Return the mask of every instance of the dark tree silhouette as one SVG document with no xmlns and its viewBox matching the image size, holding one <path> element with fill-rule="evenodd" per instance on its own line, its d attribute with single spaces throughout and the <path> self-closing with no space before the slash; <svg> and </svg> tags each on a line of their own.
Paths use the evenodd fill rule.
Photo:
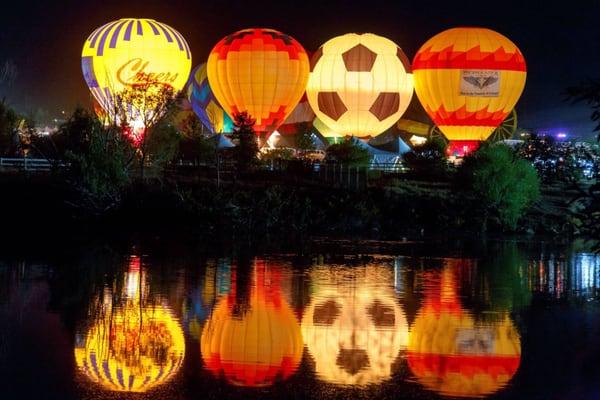
<svg viewBox="0 0 600 400">
<path fill-rule="evenodd" d="M 600 253 L 600 183 L 597 178 L 588 188 L 581 188 L 581 195 L 577 200 L 582 203 L 582 211 L 576 215 L 581 223 L 579 227 L 581 235 L 587 238 L 591 238 L 595 240 L 595 251 Z M 600 82 L 593 80 L 589 80 L 576 86 L 570 87 L 566 90 L 567 97 L 574 103 L 584 103 L 591 107 L 591 120 L 597 124 L 594 131 L 598 132 L 597 140 L 600 141 Z"/>
<path fill-rule="evenodd" d="M 236 158 L 238 170 L 240 172 L 246 172 L 250 171 L 256 167 L 258 163 L 258 153 L 259 151 L 256 134 L 254 130 L 255 121 L 246 111 L 238 113 L 234 117 L 234 124 L 235 128 L 233 134 L 233 141 L 237 144 L 236 151 Z"/>
<path fill-rule="evenodd" d="M 568 98 L 574 103 L 586 103 L 592 110 L 591 119 L 597 124 L 594 131 L 598 132 L 597 140 L 600 140 L 600 82 L 593 80 L 589 80 L 578 85 L 567 88 L 566 93 Z"/>
</svg>

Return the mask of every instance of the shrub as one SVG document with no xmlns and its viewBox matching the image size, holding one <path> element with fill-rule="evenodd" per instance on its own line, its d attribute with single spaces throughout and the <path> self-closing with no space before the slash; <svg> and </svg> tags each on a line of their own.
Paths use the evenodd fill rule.
<svg viewBox="0 0 600 400">
<path fill-rule="evenodd" d="M 540 184 L 536 171 L 530 163 L 517 157 L 508 146 L 498 144 L 493 145 L 484 145 L 477 151 L 466 157 L 458 172 L 458 178 L 460 183 L 472 196 L 475 202 L 475 208 L 481 210 L 483 215 L 483 228 L 486 229 L 488 220 L 490 217 L 496 220 L 498 224 L 505 228 L 515 229 L 518 221 L 527 209 L 539 196 Z"/>
<path fill-rule="evenodd" d="M 407 153 L 403 156 L 405 162 L 409 169 L 419 176 L 434 177 L 439 178 L 447 175 L 449 171 L 449 165 L 446 156 L 447 143 L 442 138 L 433 138 L 422 145 L 414 148 L 411 152 Z"/>
<path fill-rule="evenodd" d="M 349 140 L 342 143 L 330 145 L 327 149 L 326 154 L 326 161 L 339 163 L 352 166 L 368 166 L 370 163 L 371 157 L 368 151 Z"/>
</svg>

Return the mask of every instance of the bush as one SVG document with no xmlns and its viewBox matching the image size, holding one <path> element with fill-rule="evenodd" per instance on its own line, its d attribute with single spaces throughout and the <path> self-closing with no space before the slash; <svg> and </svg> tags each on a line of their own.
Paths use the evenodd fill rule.
<svg viewBox="0 0 600 400">
<path fill-rule="evenodd" d="M 18 129 L 20 118 L 15 111 L 6 104 L 3 99 L 0 103 L 0 156 L 14 156 L 17 152 L 19 142 Z"/>
<path fill-rule="evenodd" d="M 477 151 L 466 157 L 458 172 L 459 183 L 472 197 L 475 202 L 476 211 L 482 211 L 484 231 L 487 227 L 488 218 L 492 218 L 504 228 L 515 229 L 518 221 L 524 213 L 529 205 L 539 198 L 540 190 L 540 182 L 534 167 L 526 161 L 517 157 L 508 146 L 498 144 L 493 145 L 484 145 Z"/>
<path fill-rule="evenodd" d="M 134 158 L 134 151 L 129 141 L 116 126 L 104 127 L 98 119 L 88 111 L 81 109 L 77 109 L 67 122 L 62 125 L 56 134 L 57 138 L 68 138 L 64 147 L 57 149 L 59 158 L 70 164 L 68 180 L 77 194 L 77 198 L 71 203 L 77 208 L 93 214 L 101 214 L 119 205 L 122 191 L 129 182 L 129 174 L 131 165 Z"/>
<path fill-rule="evenodd" d="M 367 150 L 353 143 L 353 142 L 349 140 L 339 144 L 332 144 L 327 148 L 325 161 L 334 162 L 352 166 L 367 166 L 370 164 L 371 156 Z"/>
<path fill-rule="evenodd" d="M 409 169 L 419 176 L 440 178 L 446 176 L 449 171 L 449 165 L 446 156 L 447 143 L 441 138 L 433 138 L 422 145 L 416 147 L 410 152 L 405 154 L 403 157 L 406 164 Z"/>
</svg>

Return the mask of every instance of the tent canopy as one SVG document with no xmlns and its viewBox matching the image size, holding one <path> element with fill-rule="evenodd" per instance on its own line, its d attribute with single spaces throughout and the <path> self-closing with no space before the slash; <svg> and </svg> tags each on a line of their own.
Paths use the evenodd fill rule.
<svg viewBox="0 0 600 400">
<path fill-rule="evenodd" d="M 350 140 L 355 145 L 367 150 L 371 156 L 371 166 L 374 167 L 385 164 L 399 164 L 401 161 L 401 153 L 393 152 L 382 150 L 371 145 L 353 136 Z"/>
<path fill-rule="evenodd" d="M 215 145 L 216 149 L 218 150 L 235 147 L 235 146 L 231 140 L 221 133 L 219 133 L 209 138 Z"/>
</svg>

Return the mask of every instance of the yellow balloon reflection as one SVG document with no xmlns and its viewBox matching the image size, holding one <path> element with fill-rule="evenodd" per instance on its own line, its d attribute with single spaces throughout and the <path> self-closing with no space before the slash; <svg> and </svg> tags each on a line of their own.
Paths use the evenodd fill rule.
<svg viewBox="0 0 600 400">
<path fill-rule="evenodd" d="M 253 281 L 249 297 L 242 305 L 236 301 L 236 290 L 233 284 L 236 278 L 232 271 L 232 292 L 219 301 L 204 328 L 201 338 L 201 347 L 202 357 L 207 369 L 217 375 L 223 375 L 232 384 L 237 386 L 258 387 L 272 385 L 277 378 L 286 379 L 295 372 L 301 360 L 303 347 L 299 324 L 291 308 L 281 293 L 281 269 L 277 267 L 267 267 L 263 262 L 256 262 L 253 274 Z"/>
<path fill-rule="evenodd" d="M 424 304 L 411 328 L 408 349 L 408 365 L 419 382 L 429 389 L 446 396 L 459 397 L 480 397 L 494 393 L 506 385 L 515 374 L 520 364 L 521 343 L 517 330 L 507 313 L 490 322 L 476 321 L 470 313 L 463 308 L 457 295 L 458 287 L 456 280 L 457 267 L 448 266 L 441 272 L 428 272 L 424 274 L 426 287 Z"/>
<path fill-rule="evenodd" d="M 111 290 L 106 289 L 102 301 L 97 301 L 96 314 L 87 331 L 78 341 L 75 351 L 75 360 L 80 371 L 90 380 L 100 385 L 106 390 L 130 392 L 145 392 L 167 382 L 177 373 L 183 362 L 185 350 L 183 331 L 169 308 L 162 304 L 150 304 L 145 298 L 145 274 L 140 269 L 139 258 L 133 256 L 120 296 L 113 296 Z"/>
<path fill-rule="evenodd" d="M 393 270 L 383 265 L 370 265 L 363 269 L 348 267 L 316 267 L 311 274 L 312 281 L 315 286 L 312 301 L 304 312 L 302 323 L 302 333 L 308 349 L 315 362 L 318 377 L 329 382 L 348 385 L 363 385 L 381 382 L 391 377 L 393 365 L 401 349 L 406 348 L 408 337 L 408 326 L 405 315 L 395 300 L 392 287 L 386 287 L 386 282 L 393 282 Z"/>
</svg>

